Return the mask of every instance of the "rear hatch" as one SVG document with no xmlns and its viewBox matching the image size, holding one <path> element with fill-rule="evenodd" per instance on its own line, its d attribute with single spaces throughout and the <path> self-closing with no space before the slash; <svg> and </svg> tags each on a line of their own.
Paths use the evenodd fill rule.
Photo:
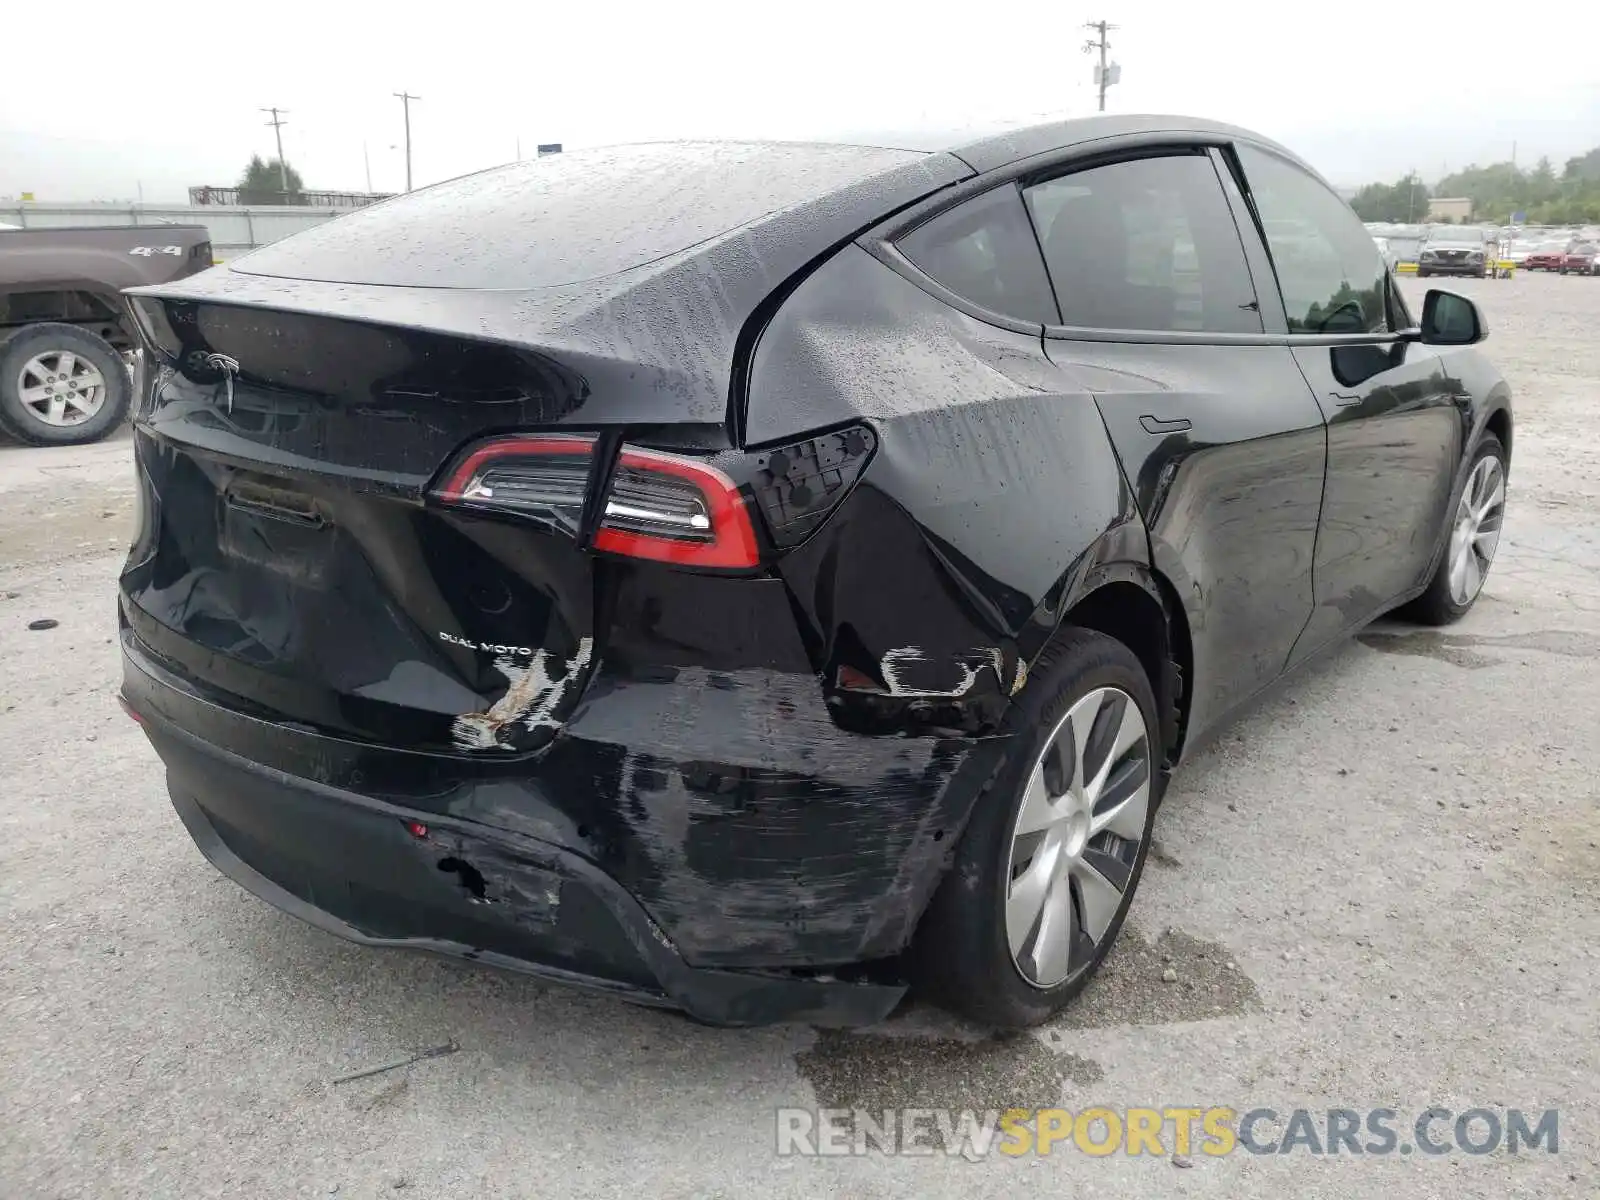
<svg viewBox="0 0 1600 1200">
<path fill-rule="evenodd" d="M 123 579 L 132 630 L 165 665 L 232 707 L 346 736 L 422 749 L 528 749 L 544 741 L 574 700 L 591 651 L 594 563 L 572 540 L 574 511 L 503 517 L 427 503 L 428 484 L 458 449 L 490 431 L 534 423 L 568 405 L 582 383 L 546 357 L 514 349 L 299 314 L 177 304 L 167 311 L 203 329 L 205 350 L 192 350 L 182 368 L 162 372 L 135 434 L 145 509 L 140 538 Z M 456 719 L 476 711 L 490 714 L 477 722 Z"/>
<path fill-rule="evenodd" d="M 702 195 L 740 174 L 644 187 L 649 214 L 632 212 L 615 163 L 545 176 L 535 197 L 494 172 L 350 216 L 187 282 L 135 292 L 134 307 L 154 361 L 135 424 L 144 514 L 123 578 L 123 617 L 150 656 L 188 686 L 234 710 L 344 738 L 437 753 L 523 754 L 546 745 L 570 717 L 597 662 L 605 615 L 623 572 L 661 567 L 758 572 L 757 525 L 715 463 L 734 455 L 727 405 L 739 335 L 777 284 L 881 214 L 886 200 L 909 204 L 959 167 L 928 171 L 920 155 L 830 147 L 801 157 L 746 149 L 738 161 L 764 181 L 744 188 L 745 207 Z M 622 239 L 604 236 L 564 188 L 595 201 L 610 177 L 610 222 L 645 226 Z"/>
</svg>

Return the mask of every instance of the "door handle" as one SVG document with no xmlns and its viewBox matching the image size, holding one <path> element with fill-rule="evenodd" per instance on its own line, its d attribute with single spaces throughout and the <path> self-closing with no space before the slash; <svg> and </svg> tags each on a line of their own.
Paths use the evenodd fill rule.
<svg viewBox="0 0 1600 1200">
<path fill-rule="evenodd" d="M 1354 395 L 1335 392 L 1331 392 L 1327 394 L 1335 404 L 1341 407 L 1345 407 L 1357 405 L 1362 402 L 1363 397 L 1359 395 Z"/>
<path fill-rule="evenodd" d="M 1148 415 L 1144 415 L 1139 418 L 1142 426 L 1149 434 L 1160 434 L 1189 431 L 1192 427 L 1191 421 L 1185 418 L 1163 419 Z"/>
</svg>

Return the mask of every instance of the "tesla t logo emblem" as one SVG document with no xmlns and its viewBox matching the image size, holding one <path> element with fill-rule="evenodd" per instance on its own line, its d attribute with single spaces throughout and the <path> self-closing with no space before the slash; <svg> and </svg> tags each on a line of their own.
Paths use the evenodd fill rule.
<svg viewBox="0 0 1600 1200">
<path fill-rule="evenodd" d="M 240 368 L 238 361 L 229 356 L 218 353 L 212 353 L 205 356 L 206 365 L 222 373 L 222 382 L 226 388 L 227 411 L 230 416 L 233 410 L 234 392 L 234 382 Z"/>
</svg>

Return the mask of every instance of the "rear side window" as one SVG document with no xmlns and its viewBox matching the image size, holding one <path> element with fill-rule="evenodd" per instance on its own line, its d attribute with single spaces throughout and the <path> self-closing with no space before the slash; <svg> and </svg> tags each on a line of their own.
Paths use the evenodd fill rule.
<svg viewBox="0 0 1600 1200">
<path fill-rule="evenodd" d="M 1176 332 L 1261 333 L 1262 327 L 1240 237 L 1210 158 L 1195 153 L 1118 162 L 1073 173 L 1028 187 L 1024 195 L 1038 234 L 1064 324 L 1077 327 Z"/>
<path fill-rule="evenodd" d="M 913 229 L 898 241 L 897 248 L 919 269 L 958 296 L 979 307 L 1028 323 L 1055 324 L 1058 316 L 1036 242 L 1015 185 L 1003 185 L 944 212 Z"/>
<path fill-rule="evenodd" d="M 1389 329 L 1385 308 L 1385 266 L 1365 228 L 1346 204 L 1329 188 L 1301 168 L 1267 152 L 1243 144 L 1237 149 L 1275 267 L 1291 333 L 1381 333 Z"/>
</svg>

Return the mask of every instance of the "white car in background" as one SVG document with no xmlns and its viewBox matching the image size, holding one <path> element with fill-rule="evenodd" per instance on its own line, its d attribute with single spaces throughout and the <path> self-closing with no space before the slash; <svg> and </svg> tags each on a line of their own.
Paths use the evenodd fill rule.
<svg viewBox="0 0 1600 1200">
<path fill-rule="evenodd" d="M 1393 252 L 1388 238 L 1374 235 L 1373 240 L 1388 270 L 1393 271 L 1397 263 L 1397 257 Z"/>
</svg>

